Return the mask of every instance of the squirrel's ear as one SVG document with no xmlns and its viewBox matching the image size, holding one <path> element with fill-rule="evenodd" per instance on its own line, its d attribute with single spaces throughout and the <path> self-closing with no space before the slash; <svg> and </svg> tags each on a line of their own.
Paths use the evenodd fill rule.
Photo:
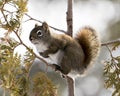
<svg viewBox="0 0 120 96">
<path fill-rule="evenodd" d="M 42 25 L 44 29 L 48 29 L 49 26 L 48 25 L 46 22 L 43 22 Z"/>
<path fill-rule="evenodd" d="M 39 26 L 36 22 L 35 27 L 35 28 Z"/>
</svg>

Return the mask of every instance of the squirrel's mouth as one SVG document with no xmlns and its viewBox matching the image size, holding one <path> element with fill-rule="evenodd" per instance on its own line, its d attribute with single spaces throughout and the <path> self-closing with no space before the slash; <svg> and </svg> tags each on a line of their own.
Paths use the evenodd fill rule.
<svg viewBox="0 0 120 96">
<path fill-rule="evenodd" d="M 40 43 L 39 42 L 35 40 L 31 40 L 31 44 L 32 43 L 36 45 Z"/>
</svg>

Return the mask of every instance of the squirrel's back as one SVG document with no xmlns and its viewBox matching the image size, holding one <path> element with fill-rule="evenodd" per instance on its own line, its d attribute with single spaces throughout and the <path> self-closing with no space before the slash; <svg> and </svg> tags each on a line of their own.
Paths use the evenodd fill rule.
<svg viewBox="0 0 120 96">
<path fill-rule="evenodd" d="M 77 35 L 75 39 L 76 39 L 81 46 L 83 50 L 85 55 L 84 64 L 83 66 L 86 68 L 94 61 L 98 54 L 100 49 L 100 42 L 99 37 L 95 30 L 89 27 L 84 27 L 86 28 L 82 28 L 81 30 Z"/>
</svg>

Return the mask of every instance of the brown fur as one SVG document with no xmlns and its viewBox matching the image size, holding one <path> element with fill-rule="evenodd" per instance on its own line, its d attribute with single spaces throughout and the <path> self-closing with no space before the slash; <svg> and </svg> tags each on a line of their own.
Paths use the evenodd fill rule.
<svg viewBox="0 0 120 96">
<path fill-rule="evenodd" d="M 75 39 L 65 34 L 57 34 L 53 35 L 49 29 L 49 26 L 45 22 L 41 25 L 43 26 L 37 26 L 31 31 L 30 38 L 31 42 L 34 38 L 40 42 L 45 42 L 43 43 L 49 45 L 47 50 L 43 51 L 45 52 L 40 52 L 40 55 L 46 58 L 50 57 L 49 56 L 49 54 L 54 54 L 59 50 L 63 51 L 64 54 L 61 61 L 59 67 L 58 64 L 53 64 L 56 68 L 56 70 L 58 70 L 62 72 L 63 74 L 67 74 L 71 72 L 72 71 L 74 71 L 80 74 L 84 74 L 83 73 L 88 66 L 89 65 L 92 63 L 98 54 L 100 47 L 100 43 L 98 37 L 96 33 L 92 28 L 86 27 L 81 30 L 77 35 Z M 42 30 L 41 31 L 43 35 L 44 36 L 38 37 L 37 34 L 38 30 Z"/>
<path fill-rule="evenodd" d="M 79 43 L 81 46 L 83 50 L 85 55 L 84 66 L 88 67 L 91 63 L 92 65 L 92 63 L 98 55 L 100 48 L 100 41 L 98 35 L 95 30 L 89 27 L 84 27 L 86 28 L 80 29 L 82 30 L 78 33 L 76 38 L 75 38 Z"/>
</svg>

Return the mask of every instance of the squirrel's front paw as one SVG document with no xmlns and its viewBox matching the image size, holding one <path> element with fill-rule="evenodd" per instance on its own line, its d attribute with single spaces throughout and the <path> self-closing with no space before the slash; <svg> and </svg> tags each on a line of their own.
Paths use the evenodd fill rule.
<svg viewBox="0 0 120 96">
<path fill-rule="evenodd" d="M 45 58 L 48 58 L 49 56 L 43 52 L 39 52 L 40 55 Z"/>
</svg>

